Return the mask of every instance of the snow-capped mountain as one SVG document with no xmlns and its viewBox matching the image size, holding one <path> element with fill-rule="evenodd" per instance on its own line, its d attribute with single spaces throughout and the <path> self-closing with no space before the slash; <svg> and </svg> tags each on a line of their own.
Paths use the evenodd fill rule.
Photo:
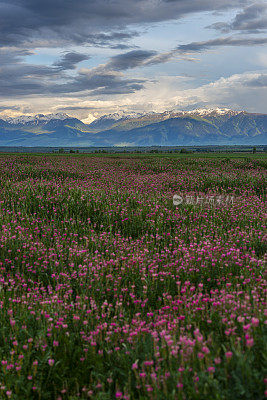
<svg viewBox="0 0 267 400">
<path fill-rule="evenodd" d="M 117 112 L 103 115 L 96 120 L 105 120 L 107 119 L 116 121 L 123 120 L 127 119 L 138 118 L 144 115 L 144 113 L 131 112 L 121 111 L 122 112 Z"/>
<path fill-rule="evenodd" d="M 243 112 L 244 111 L 238 111 L 227 108 L 220 108 L 216 107 L 218 108 L 203 108 L 195 109 L 188 111 L 179 111 L 174 114 L 177 114 L 186 115 L 205 116 L 226 116 L 224 115 L 231 116 L 236 115 Z"/>
<path fill-rule="evenodd" d="M 70 117 L 66 114 L 50 114 L 46 115 L 40 114 L 33 116 L 25 116 L 14 118 L 0 118 L 0 145 L 5 146 L 123 146 L 127 144 L 134 146 L 156 146 L 217 145 L 247 144 L 252 145 L 260 144 L 267 145 L 267 115 L 248 113 L 244 111 L 237 111 L 226 108 L 206 108 L 187 111 L 179 111 L 173 110 L 160 113 L 153 112 L 147 113 L 135 113 L 122 112 L 105 115 L 87 125 L 76 118 Z"/>
<path fill-rule="evenodd" d="M 118 122 L 127 121 L 125 120 L 141 119 L 145 118 L 145 119 L 149 120 L 149 118 L 160 120 L 164 120 L 170 118 L 174 118 L 180 116 L 198 116 L 202 117 L 207 116 L 230 116 L 237 115 L 243 111 L 237 111 L 226 108 L 200 108 L 188 111 L 173 110 L 169 110 L 162 112 L 144 112 L 146 113 L 127 112 L 123 111 L 110 114 L 106 114 L 94 120 L 90 125 L 92 127 L 99 127 L 110 126 Z"/>
<path fill-rule="evenodd" d="M 171 118 L 186 117 L 198 117 L 203 118 L 205 117 L 213 119 L 219 118 L 226 120 L 232 116 L 237 115 L 242 111 L 237 111 L 226 108 L 201 108 L 188 111 L 173 110 L 169 110 L 162 112 L 147 112 L 143 113 L 129 112 L 124 111 L 111 114 L 107 114 L 100 117 L 96 119 L 88 125 L 95 131 L 101 131 L 116 128 L 120 128 L 126 130 L 143 126 L 167 120 Z"/>
<path fill-rule="evenodd" d="M 99 118 L 102 119 L 111 119 L 118 120 L 125 119 L 136 118 L 141 116 L 144 114 L 140 113 L 132 112 L 121 111 L 119 112 L 113 113 L 105 115 Z"/>
<path fill-rule="evenodd" d="M 56 113 L 54 114 L 49 114 L 45 115 L 43 114 L 39 114 L 32 116 L 21 116 L 13 118 L 9 117 L 7 118 L 3 118 L 5 121 L 11 124 L 16 125 L 26 125 L 30 124 L 32 125 L 36 125 L 41 124 L 39 123 L 45 124 L 51 121 L 52 120 L 63 120 L 71 118 L 66 114 L 62 113 Z"/>
<path fill-rule="evenodd" d="M 150 119 L 148 118 L 165 119 L 180 116 L 232 116 L 240 113 L 243 111 L 236 111 L 226 108 L 204 108 L 202 109 L 196 109 L 188 111 L 178 111 L 172 110 L 159 113 L 152 111 L 143 113 L 122 111 L 104 115 L 96 119 L 88 125 L 92 128 L 106 129 L 118 122 L 122 122 L 128 120 L 143 118 Z M 45 124 L 53 120 L 63 121 L 67 119 L 71 119 L 73 118 L 64 113 L 54 113 L 52 114 L 38 114 L 33 116 L 31 115 L 24 115 L 17 117 L 0 117 L 3 120 L 13 125 L 34 125 Z"/>
<path fill-rule="evenodd" d="M 90 125 L 91 128 L 99 130 L 111 128 L 114 124 L 128 120 L 139 118 L 144 114 L 139 113 L 131 112 L 120 111 L 122 112 L 118 112 L 104 115 L 94 120 Z"/>
</svg>

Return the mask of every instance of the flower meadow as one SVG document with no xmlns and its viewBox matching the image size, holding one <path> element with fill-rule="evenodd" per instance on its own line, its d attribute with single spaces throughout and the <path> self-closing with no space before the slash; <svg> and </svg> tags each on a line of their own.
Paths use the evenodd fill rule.
<svg viewBox="0 0 267 400">
<path fill-rule="evenodd" d="M 116 399 L 219 400 L 264 399 L 267 384 L 266 367 L 266 247 L 266 158 L 193 157 L 58 155 L 25 155 L 1 154 L 0 159 L 0 351 L 1 355 L 0 378 L 0 399 L 35 399 Z M 173 205 L 174 194 L 185 196 L 210 196 L 235 197 L 233 202 Z"/>
</svg>

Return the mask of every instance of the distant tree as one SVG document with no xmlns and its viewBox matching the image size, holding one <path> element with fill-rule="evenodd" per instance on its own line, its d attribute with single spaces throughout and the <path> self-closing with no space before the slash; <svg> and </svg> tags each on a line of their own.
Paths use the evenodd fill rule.
<svg viewBox="0 0 267 400">
<path fill-rule="evenodd" d="M 192 153 L 192 151 L 182 148 L 180 151 L 181 154 L 187 154 Z"/>
<path fill-rule="evenodd" d="M 70 153 L 75 153 L 75 150 L 71 149 L 70 148 Z"/>
<path fill-rule="evenodd" d="M 65 153 L 64 149 L 62 148 L 61 147 L 58 151 L 60 154 Z"/>
<path fill-rule="evenodd" d="M 252 151 L 254 155 L 256 152 L 256 147 L 253 147 L 253 151 Z"/>
</svg>

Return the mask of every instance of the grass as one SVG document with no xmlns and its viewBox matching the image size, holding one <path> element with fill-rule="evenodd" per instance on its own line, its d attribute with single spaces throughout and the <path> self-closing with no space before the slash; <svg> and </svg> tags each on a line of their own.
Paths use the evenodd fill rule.
<svg viewBox="0 0 267 400">
<path fill-rule="evenodd" d="M 265 242 L 266 158 L 261 155 L 192 154 L 114 155 L 85 154 L 59 155 L 0 154 L 0 182 L 2 190 L 0 200 L 0 351 L 1 355 L 0 382 L 1 399 L 124 399 L 158 399 L 183 400 L 214 399 L 223 400 L 264 399 L 266 360 L 266 330 L 264 307 L 266 299 Z M 173 205 L 172 196 L 179 193 L 185 201 L 177 207 Z M 215 203 L 196 203 L 197 196 L 207 198 L 214 195 Z M 193 205 L 186 202 L 190 195 L 194 200 Z M 227 201 L 227 196 L 233 196 L 233 202 Z"/>
</svg>

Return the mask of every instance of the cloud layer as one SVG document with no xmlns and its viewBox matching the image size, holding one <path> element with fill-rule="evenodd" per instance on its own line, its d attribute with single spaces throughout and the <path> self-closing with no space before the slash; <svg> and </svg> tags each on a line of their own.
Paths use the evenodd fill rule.
<svg viewBox="0 0 267 400">
<path fill-rule="evenodd" d="M 207 27 L 212 28 L 220 31 L 224 33 L 232 31 L 239 31 L 249 33 L 261 33 L 262 31 L 266 31 L 267 27 L 267 2 L 259 2 L 251 5 L 245 8 L 240 12 L 236 14 L 235 18 L 229 23 L 221 22 L 217 22 Z"/>
<path fill-rule="evenodd" d="M 255 61 L 264 59 L 263 48 L 267 41 L 264 35 L 267 21 L 267 6 L 265 2 L 255 2 L 248 0 L 52 0 L 0 0 L 0 113 L 35 112 L 38 105 L 43 113 L 62 108 L 81 116 L 89 110 L 100 112 L 107 107 L 117 109 L 121 106 L 134 109 L 142 107 L 146 109 L 203 104 L 208 104 L 207 93 L 210 97 L 210 103 L 214 103 L 214 85 L 222 85 L 223 81 L 232 82 L 231 77 L 242 77 L 242 83 L 236 85 L 235 91 L 246 92 L 248 107 L 252 107 L 250 99 L 257 90 L 261 91 L 266 85 L 266 75 L 261 63 Z M 231 58 L 231 49 L 243 51 L 240 61 L 233 59 L 233 67 L 225 66 L 225 72 L 222 67 L 218 77 L 218 70 L 207 57 L 216 50 L 215 62 L 223 64 L 225 57 Z M 232 94 L 236 101 L 231 104 L 244 104 L 239 96 Z M 255 55 L 254 59 L 248 60 L 247 51 L 252 51 Z M 220 94 L 216 90 L 217 103 L 221 103 Z M 173 84 L 178 95 L 173 95 Z M 153 37 L 153 28 L 158 35 Z M 175 101 L 182 96 L 184 101 Z M 205 23 L 205 17 L 210 23 Z"/>
<path fill-rule="evenodd" d="M 246 4 L 247 0 L 193 0 L 189 1 L 181 0 L 116 0 L 112 1 L 106 0 L 45 0 L 0 0 L 0 33 L 2 45 L 10 45 L 24 44 L 28 46 L 58 46 L 63 43 L 99 45 L 115 42 L 120 43 L 136 34 L 125 29 L 134 24 L 150 23 L 178 19 L 191 13 L 224 10 Z"/>
<path fill-rule="evenodd" d="M 267 37 L 261 37 L 257 38 L 251 37 L 221 37 L 215 39 L 199 42 L 192 42 L 188 44 L 183 45 L 179 45 L 177 48 L 181 53 L 198 52 L 224 46 L 254 46 L 263 45 L 267 43 Z"/>
</svg>

